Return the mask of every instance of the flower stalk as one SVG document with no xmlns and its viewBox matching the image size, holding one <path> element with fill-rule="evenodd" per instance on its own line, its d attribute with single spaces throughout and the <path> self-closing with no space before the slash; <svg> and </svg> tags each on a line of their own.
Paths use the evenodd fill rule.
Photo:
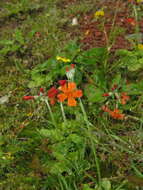
<svg viewBox="0 0 143 190">
<path fill-rule="evenodd" d="M 45 102 L 48 108 L 52 121 L 54 126 L 56 127 L 57 125 L 53 114 L 49 103 L 48 99 L 45 99 Z"/>
<path fill-rule="evenodd" d="M 91 142 L 92 150 L 95 158 L 95 162 L 97 171 L 98 178 L 99 186 L 101 186 L 101 178 L 100 167 L 98 158 L 95 147 L 94 142 L 93 135 L 92 137 L 92 132 L 90 128 L 90 121 L 89 123 L 88 118 L 82 102 L 80 98 L 79 99 L 80 105 L 83 115 L 85 121 L 88 129 L 88 133 L 89 139 Z"/>
<path fill-rule="evenodd" d="M 81 99 L 79 97 L 79 101 L 80 105 L 83 115 L 84 119 L 88 128 L 89 124 L 88 118 L 83 105 Z"/>
<path fill-rule="evenodd" d="M 139 29 L 138 16 L 137 10 L 135 5 L 133 5 L 134 14 L 136 22 L 136 26 L 135 24 L 136 28 L 135 26 L 136 39 L 136 43 L 139 44 L 140 42 L 140 38 L 138 37 L 139 35 Z"/>
<path fill-rule="evenodd" d="M 62 115 L 64 122 L 66 122 L 66 118 L 64 110 L 63 103 L 61 101 L 60 104 Z"/>
</svg>

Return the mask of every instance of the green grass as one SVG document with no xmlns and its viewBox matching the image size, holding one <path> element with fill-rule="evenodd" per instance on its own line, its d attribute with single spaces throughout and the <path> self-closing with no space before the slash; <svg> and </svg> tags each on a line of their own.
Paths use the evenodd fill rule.
<svg viewBox="0 0 143 190">
<path fill-rule="evenodd" d="M 0 68 L 1 72 L 0 79 L 0 103 L 5 95 L 9 100 L 0 104 L 0 189 L 3 190 L 141 190 L 143 185 L 143 160 L 142 143 L 143 139 L 142 130 L 143 115 L 142 110 L 143 101 L 142 94 L 143 87 L 142 82 L 142 59 L 143 55 L 142 50 L 133 47 L 132 51 L 124 50 L 108 54 L 107 47 L 103 48 L 94 48 L 87 51 L 82 51 L 82 45 L 78 42 L 84 37 L 80 29 L 80 25 L 72 26 L 72 18 L 77 17 L 80 24 L 84 16 L 88 13 L 94 13 L 99 7 L 98 1 L 88 0 L 71 1 L 51 0 L 36 0 L 32 1 L 24 0 L 20 1 L 16 0 L 10 1 L 0 1 L 1 10 L 0 15 Z M 65 57 L 77 62 L 76 67 L 75 81 L 79 88 L 83 90 L 82 103 L 78 100 L 78 106 L 73 108 L 63 104 L 66 121 L 63 121 L 61 109 L 59 103 L 51 107 L 56 124 L 53 125 L 49 111 L 45 103 L 39 100 L 33 101 L 23 101 L 22 97 L 26 95 L 36 95 L 39 91 L 39 87 L 44 87 L 47 92 L 52 85 L 59 86 L 57 81 L 66 79 L 65 72 L 65 68 L 71 66 L 67 63 L 59 62 L 55 59 L 56 55 Z M 126 116 L 126 120 L 117 120 L 112 118 L 108 113 L 103 113 L 101 107 L 107 103 L 112 111 L 117 104 Z M 131 99 L 125 105 L 121 105 L 116 98 L 117 93 L 120 97 L 121 92 L 127 92 Z M 109 92 L 115 83 L 119 87 L 111 97 L 102 97 L 103 93 Z M 110 37 L 112 41 L 123 29 L 114 27 Z M 76 36 L 76 32 L 81 35 Z M 129 84 L 125 84 L 127 80 Z"/>
</svg>

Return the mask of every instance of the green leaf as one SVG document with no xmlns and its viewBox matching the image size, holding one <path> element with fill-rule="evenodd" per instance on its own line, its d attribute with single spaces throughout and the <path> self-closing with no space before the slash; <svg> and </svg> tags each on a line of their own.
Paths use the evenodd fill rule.
<svg viewBox="0 0 143 190">
<path fill-rule="evenodd" d="M 15 40 L 0 40 L 0 45 L 13 45 L 14 41 Z"/>
<path fill-rule="evenodd" d="M 100 102 L 104 101 L 104 99 L 102 95 L 104 92 L 99 88 L 94 87 L 96 86 L 89 84 L 91 85 L 87 85 L 84 90 L 85 94 L 89 101 L 90 102 L 95 103 L 96 102 Z"/>
<path fill-rule="evenodd" d="M 50 168 L 48 169 L 50 169 L 50 173 L 58 175 L 64 172 L 69 172 L 67 173 L 71 172 L 69 168 L 67 167 L 65 162 L 54 162 L 56 163 L 52 163 Z"/>
<path fill-rule="evenodd" d="M 143 51 L 137 50 L 132 51 L 124 50 L 118 50 L 116 54 L 122 58 L 120 58 L 121 66 L 122 67 L 127 67 L 129 71 L 133 72 L 143 68 Z"/>
<path fill-rule="evenodd" d="M 0 50 L 0 55 L 5 55 L 12 49 L 9 47 L 4 47 L 4 48 Z"/>
<path fill-rule="evenodd" d="M 77 44 L 76 40 L 71 40 L 66 46 L 64 49 L 64 54 L 62 55 L 71 59 L 71 60 L 78 54 L 80 50 L 80 46 Z"/>
<path fill-rule="evenodd" d="M 142 94 L 143 85 L 143 81 L 141 81 L 137 83 L 132 83 L 128 85 L 124 85 L 123 87 L 123 91 L 127 92 L 129 95 L 137 95 Z"/>
<path fill-rule="evenodd" d="M 129 56 L 133 54 L 133 53 L 127 50 L 123 49 L 119 49 L 118 51 L 117 49 L 116 55 L 119 56 Z"/>
<path fill-rule="evenodd" d="M 0 157 L 2 157 L 4 153 L 1 149 L 0 152 Z"/>
<path fill-rule="evenodd" d="M 120 84 L 121 80 L 121 74 L 119 73 L 118 72 L 112 81 L 112 85 L 116 84 Z"/>
<path fill-rule="evenodd" d="M 92 78 L 98 86 L 98 87 L 102 89 L 106 89 L 107 84 L 107 80 L 106 80 L 104 72 L 100 69 L 96 69 L 93 73 Z"/>
<path fill-rule="evenodd" d="M 5 142 L 4 136 L 0 136 L 0 145 L 3 145 Z"/>
<path fill-rule="evenodd" d="M 105 178 L 103 179 L 101 184 L 104 189 L 105 190 L 111 190 L 111 184 L 109 180 Z"/>
<path fill-rule="evenodd" d="M 22 45 L 17 44 L 13 44 L 10 50 L 13 52 L 17 51 L 21 46 Z"/>
<path fill-rule="evenodd" d="M 63 139 L 63 137 L 61 131 L 57 129 L 58 130 L 52 129 L 42 129 L 39 131 L 42 136 L 48 137 L 52 140 L 55 141 L 59 141 Z"/>
<path fill-rule="evenodd" d="M 59 161 L 64 161 L 66 159 L 65 155 L 66 157 L 67 151 L 63 151 L 65 150 L 63 149 L 64 147 L 61 149 L 61 146 L 60 149 L 61 150 L 63 150 L 61 151 L 55 150 L 57 151 L 52 150 L 53 152 L 52 153 L 55 158 Z M 61 145 L 61 144 L 60 143 L 60 145 Z M 67 149 L 66 148 L 66 150 L 67 150 Z"/>
<path fill-rule="evenodd" d="M 93 66 L 95 66 L 97 62 L 103 62 L 104 58 L 105 60 L 106 52 L 107 52 L 105 48 L 93 48 L 84 52 L 80 55 L 77 57 L 76 62 L 82 63 L 83 64 L 87 67 L 90 65 L 92 65 L 91 69 L 93 69 Z"/>
<path fill-rule="evenodd" d="M 69 137 L 71 141 L 77 144 L 83 144 L 83 138 L 80 136 L 76 134 L 70 134 Z"/>
<path fill-rule="evenodd" d="M 31 39 L 34 35 L 36 31 L 36 30 L 33 29 L 33 30 L 28 33 L 26 37 L 27 37 L 27 39 L 31 40 Z"/>
<path fill-rule="evenodd" d="M 75 78 L 75 81 L 77 85 L 81 83 L 82 81 L 82 72 L 81 72 L 77 70 L 76 70 L 74 78 Z"/>
<path fill-rule="evenodd" d="M 33 73 L 32 78 L 32 82 L 31 80 L 28 86 L 32 88 L 33 87 L 38 87 L 47 83 L 48 84 L 50 85 L 52 81 L 51 75 L 46 74 L 48 75 L 46 75 L 38 73 L 34 72 L 36 73 Z"/>
<path fill-rule="evenodd" d="M 95 190 L 93 188 L 89 188 L 91 187 L 87 184 L 85 184 L 84 183 L 83 188 L 82 190 Z"/>
<path fill-rule="evenodd" d="M 17 40 L 20 44 L 24 44 L 24 40 L 22 32 L 18 29 L 17 28 L 14 35 L 16 42 Z"/>
<path fill-rule="evenodd" d="M 133 60 L 135 61 L 130 64 L 128 64 L 128 70 L 131 71 L 136 71 L 143 68 L 143 58 L 142 58 L 138 60 L 136 59 Z"/>
</svg>

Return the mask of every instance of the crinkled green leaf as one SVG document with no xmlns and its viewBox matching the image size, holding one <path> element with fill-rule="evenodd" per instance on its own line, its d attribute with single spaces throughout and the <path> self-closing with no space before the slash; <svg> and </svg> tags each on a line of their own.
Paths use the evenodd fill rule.
<svg viewBox="0 0 143 190">
<path fill-rule="evenodd" d="M 104 189 L 105 190 L 111 190 L 111 184 L 109 180 L 105 178 L 103 180 L 102 178 L 102 183 L 101 184 Z"/>
<path fill-rule="evenodd" d="M 102 95 L 104 92 L 99 88 L 97 88 L 93 85 L 87 85 L 84 90 L 85 96 L 88 98 L 89 102 L 95 103 L 96 102 L 102 102 L 104 99 Z"/>
<path fill-rule="evenodd" d="M 128 66 L 129 71 L 136 71 L 140 69 L 143 69 L 143 58 L 136 60 L 135 59 L 133 64 L 133 61 L 130 65 L 129 63 Z"/>
</svg>

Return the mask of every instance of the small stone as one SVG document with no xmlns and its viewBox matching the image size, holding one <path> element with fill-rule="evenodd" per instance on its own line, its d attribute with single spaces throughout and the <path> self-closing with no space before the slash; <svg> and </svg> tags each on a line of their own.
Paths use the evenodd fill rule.
<svg viewBox="0 0 143 190">
<path fill-rule="evenodd" d="M 74 26 L 78 25 L 78 21 L 76 17 L 75 16 L 72 20 L 72 26 Z"/>
</svg>

